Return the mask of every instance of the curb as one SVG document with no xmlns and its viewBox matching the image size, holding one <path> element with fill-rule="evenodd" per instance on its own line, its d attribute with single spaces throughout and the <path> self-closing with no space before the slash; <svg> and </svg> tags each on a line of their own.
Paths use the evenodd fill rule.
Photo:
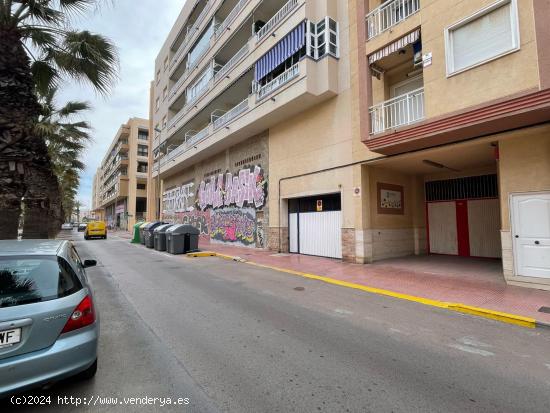
<svg viewBox="0 0 550 413">
<path fill-rule="evenodd" d="M 316 280 L 343 287 L 355 289 L 379 295 L 415 302 L 433 307 L 442 308 L 447 310 L 494 320 L 501 322 L 520 326 L 528 328 L 541 328 L 550 329 L 550 323 L 541 322 L 529 317 L 482 308 L 459 303 L 453 303 L 430 299 L 396 292 L 354 283 L 343 281 L 328 277 L 272 266 L 257 263 L 245 260 L 241 258 L 213 252 L 201 252 L 197 253 L 188 253 L 187 256 L 194 257 L 210 257 L 215 256 L 221 258 L 259 267 Z"/>
</svg>

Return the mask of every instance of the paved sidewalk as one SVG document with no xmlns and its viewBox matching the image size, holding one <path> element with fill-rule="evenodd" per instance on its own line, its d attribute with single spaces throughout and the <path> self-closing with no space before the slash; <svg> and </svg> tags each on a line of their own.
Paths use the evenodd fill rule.
<svg viewBox="0 0 550 413">
<path fill-rule="evenodd" d="M 365 265 L 361 264 L 346 263 L 336 259 L 290 254 L 277 254 L 270 251 L 228 246 L 213 243 L 201 244 L 199 249 L 237 257 L 259 264 L 328 277 L 339 280 L 439 301 L 458 303 L 532 318 L 545 323 L 550 323 L 550 314 L 537 311 L 542 307 L 550 307 L 550 291 L 506 285 L 501 272 L 500 260 L 478 259 L 431 255 L 387 260 Z M 130 239 L 132 235 L 125 231 L 111 231 L 113 235 Z"/>
</svg>

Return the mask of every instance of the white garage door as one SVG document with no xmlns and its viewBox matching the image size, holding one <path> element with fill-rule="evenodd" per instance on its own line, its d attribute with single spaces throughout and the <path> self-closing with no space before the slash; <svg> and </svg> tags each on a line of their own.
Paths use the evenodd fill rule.
<svg viewBox="0 0 550 413">
<path fill-rule="evenodd" d="M 429 236 L 430 252 L 437 254 L 458 255 L 458 246 L 456 212 L 456 205 L 453 200 L 452 202 L 442 202 L 428 203 L 429 229 Z"/>
<path fill-rule="evenodd" d="M 298 252 L 302 254 L 320 256 L 334 258 L 342 258 L 341 239 L 341 211 L 328 211 L 324 212 L 309 212 L 297 214 L 290 214 L 289 228 L 290 248 L 290 252 Z M 296 247 L 297 243 L 299 247 L 299 252 Z M 295 224 L 298 220 L 298 225 Z"/>
</svg>

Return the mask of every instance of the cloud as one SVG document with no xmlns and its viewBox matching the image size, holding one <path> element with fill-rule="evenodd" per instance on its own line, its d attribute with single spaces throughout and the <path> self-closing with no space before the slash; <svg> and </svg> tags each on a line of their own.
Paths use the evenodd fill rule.
<svg viewBox="0 0 550 413">
<path fill-rule="evenodd" d="M 82 173 L 78 197 L 84 204 L 87 210 L 91 205 L 91 200 L 93 177 L 119 127 L 131 117 L 149 118 L 149 85 L 154 76 L 154 61 L 185 2 L 181 0 L 164 0 L 160 1 L 146 0 L 118 0 L 88 16 L 82 17 L 75 21 L 75 26 L 79 29 L 86 29 L 109 37 L 118 46 L 120 61 L 120 78 L 110 96 L 106 98 L 99 96 L 89 86 L 67 83 L 63 86 L 60 98 L 60 103 L 66 100 L 88 100 L 94 108 L 86 118 L 92 123 L 94 141 L 87 149 L 83 157 L 86 168 Z"/>
</svg>

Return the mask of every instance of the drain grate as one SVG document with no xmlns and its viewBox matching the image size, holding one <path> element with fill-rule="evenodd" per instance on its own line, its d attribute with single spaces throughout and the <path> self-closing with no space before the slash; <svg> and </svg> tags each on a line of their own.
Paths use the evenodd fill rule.
<svg viewBox="0 0 550 413">
<path fill-rule="evenodd" d="M 550 307 L 546 307 L 544 306 L 538 309 L 540 310 L 537 311 L 544 313 L 549 313 L 550 315 Z"/>
</svg>

